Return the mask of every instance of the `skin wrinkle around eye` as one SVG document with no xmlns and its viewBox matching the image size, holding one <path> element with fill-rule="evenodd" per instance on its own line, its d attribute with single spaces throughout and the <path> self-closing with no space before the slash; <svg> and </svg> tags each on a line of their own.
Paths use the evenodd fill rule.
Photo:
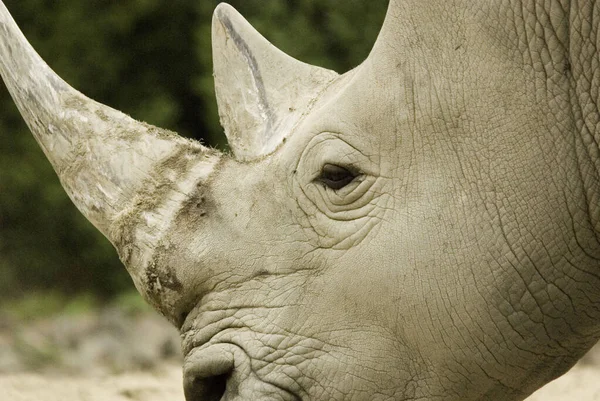
<svg viewBox="0 0 600 401">
<path fill-rule="evenodd" d="M 320 134 L 318 134 L 311 139 L 298 159 L 295 167 L 295 171 L 299 171 L 301 165 L 308 156 L 305 156 L 313 149 L 321 146 L 330 141 L 338 141 L 345 146 L 349 148 L 346 153 L 340 153 L 338 148 L 334 159 L 330 160 L 326 157 L 322 160 L 308 172 L 311 181 L 318 177 L 321 171 L 322 165 L 327 163 L 331 164 L 346 165 L 351 168 L 366 175 L 379 176 L 379 167 L 377 162 L 372 161 L 370 157 L 363 153 L 358 147 L 347 141 L 341 133 L 329 131 L 324 131 Z M 353 155 L 359 155 L 364 159 L 359 167 L 356 160 L 349 159 Z"/>
<path fill-rule="evenodd" d="M 367 203 L 366 205 L 358 209 L 336 213 L 321 213 L 317 212 L 311 216 L 308 212 L 308 219 L 318 236 L 318 248 L 348 249 L 364 240 L 374 227 L 383 220 L 382 216 L 377 216 L 385 211 L 372 203 Z M 336 227 L 338 224 L 328 225 L 332 221 L 345 224 L 344 228 L 335 232 L 327 229 L 327 227 Z M 319 217 L 325 217 L 327 223 L 319 222 Z M 354 212 L 349 217 L 348 212 Z"/>
<path fill-rule="evenodd" d="M 356 147 L 342 139 L 339 133 L 324 132 L 312 138 L 299 158 L 293 177 L 293 182 L 299 207 L 304 213 L 311 227 L 318 236 L 316 245 L 320 248 L 348 249 L 362 241 L 382 219 L 376 217 L 384 212 L 378 207 L 380 195 L 384 193 L 381 189 L 387 180 L 383 180 L 378 177 L 379 166 Z M 343 166 L 358 172 L 359 176 L 353 182 L 338 190 L 334 190 L 314 180 L 322 170 L 322 166 L 326 163 Z"/>
<path fill-rule="evenodd" d="M 325 190 L 330 201 L 334 205 L 341 206 L 350 205 L 362 198 L 364 193 L 368 191 L 369 187 L 373 184 L 376 178 L 369 176 L 362 175 L 356 178 L 355 181 L 349 184 L 345 187 L 338 190 L 334 190 L 326 187 L 322 188 Z"/>
</svg>

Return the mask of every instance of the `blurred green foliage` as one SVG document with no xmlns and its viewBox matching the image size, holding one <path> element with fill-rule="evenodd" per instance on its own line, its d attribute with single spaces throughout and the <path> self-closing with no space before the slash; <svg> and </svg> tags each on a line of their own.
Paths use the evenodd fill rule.
<svg viewBox="0 0 600 401">
<path fill-rule="evenodd" d="M 79 316 L 83 314 L 108 308 L 114 308 L 130 317 L 139 316 L 151 310 L 150 306 L 143 300 L 135 290 L 127 290 L 115 295 L 109 302 L 100 303 L 99 294 L 94 291 L 80 291 L 76 293 L 69 293 L 55 289 L 45 289 L 41 291 L 29 290 L 24 297 L 3 300 L 3 307 L 0 311 L 0 321 L 24 322 L 37 320 L 43 318 L 62 316 Z"/>
<path fill-rule="evenodd" d="M 211 0 L 122 0 L 118 1 L 92 0 L 3 0 L 25 35 L 50 66 L 69 83 L 90 97 L 142 120 L 204 141 L 210 145 L 223 148 L 226 143 L 219 124 L 213 85 L 210 34 L 212 13 L 218 2 Z M 133 287 L 111 246 L 77 211 L 65 194 L 48 162 L 28 131 L 3 84 L 0 90 L 0 297 L 18 297 L 29 292 L 50 289 L 72 294 L 88 292 L 101 296 L 113 296 Z M 368 54 L 383 21 L 388 1 L 338 0 L 231 0 L 232 4 L 266 37 L 285 52 L 305 62 L 344 72 L 358 65 Z"/>
</svg>

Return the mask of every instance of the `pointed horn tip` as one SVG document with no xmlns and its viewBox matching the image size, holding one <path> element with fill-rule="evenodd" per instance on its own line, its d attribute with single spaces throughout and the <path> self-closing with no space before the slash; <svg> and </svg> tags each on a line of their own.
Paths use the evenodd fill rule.
<svg viewBox="0 0 600 401">
<path fill-rule="evenodd" d="M 214 10 L 212 23 L 213 39 L 215 36 L 215 32 L 220 27 L 224 28 L 228 35 L 232 34 L 237 36 L 241 36 L 245 37 L 249 35 L 248 31 L 255 33 L 266 42 L 270 44 L 246 19 L 245 17 L 232 6 L 227 3 L 220 3 Z"/>
<path fill-rule="evenodd" d="M 216 19 L 220 19 L 223 17 L 236 17 L 236 15 L 241 17 L 241 15 L 234 7 L 227 3 L 223 2 L 217 5 L 214 11 L 213 16 L 213 21 Z"/>
<path fill-rule="evenodd" d="M 13 96 L 16 89 L 27 86 L 37 88 L 42 87 L 48 90 L 60 92 L 73 89 L 55 73 L 51 69 L 31 45 L 2 1 L 0 1 L 0 51 L 2 54 L 0 61 L 0 70 L 5 83 Z M 32 76 L 29 71 L 35 71 L 36 75 Z M 19 73 L 21 74 L 18 81 L 16 79 Z"/>
</svg>

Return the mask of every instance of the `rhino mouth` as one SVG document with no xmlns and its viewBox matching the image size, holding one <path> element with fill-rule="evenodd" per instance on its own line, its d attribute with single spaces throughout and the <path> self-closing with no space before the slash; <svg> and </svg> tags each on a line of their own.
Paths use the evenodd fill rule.
<svg viewBox="0 0 600 401">
<path fill-rule="evenodd" d="M 184 376 L 184 393 L 186 401 L 218 401 L 223 399 L 226 391 L 228 377 L 224 375 L 201 379 L 193 377 Z"/>
<path fill-rule="evenodd" d="M 207 324 L 202 315 L 195 310 L 188 315 L 181 329 L 182 337 L 182 351 L 185 356 L 183 366 L 183 382 L 186 401 L 236 401 L 257 400 L 298 401 L 303 398 L 297 395 L 282 382 L 281 378 L 263 377 L 263 372 L 257 366 L 269 365 L 265 361 L 259 362 L 261 351 L 256 346 L 248 347 L 242 342 L 225 338 L 221 338 L 224 331 L 229 331 L 234 328 L 230 326 L 215 327 L 211 324 Z"/>
<path fill-rule="evenodd" d="M 205 327 L 197 329 L 198 308 L 194 308 L 191 312 L 186 314 L 180 329 L 182 334 L 182 351 L 185 356 L 183 367 L 183 381 L 184 393 L 186 401 L 217 401 L 223 399 L 227 388 L 227 382 L 231 377 L 234 367 L 234 360 L 224 352 L 219 352 L 208 344 L 211 339 L 218 332 L 212 332 Z"/>
<path fill-rule="evenodd" d="M 183 369 L 184 392 L 186 401 L 245 401 L 249 400 L 298 401 L 302 399 L 281 385 L 262 379 L 258 373 L 253 369 L 252 360 L 248 353 L 239 346 L 231 343 L 217 343 L 193 349 L 185 358 Z"/>
<path fill-rule="evenodd" d="M 227 388 L 227 382 L 231 378 L 234 368 L 234 362 L 232 358 L 227 358 L 226 354 L 220 353 L 207 354 L 201 350 L 194 349 L 191 353 L 186 356 L 183 367 L 183 382 L 186 401 L 218 401 L 224 398 Z"/>
</svg>

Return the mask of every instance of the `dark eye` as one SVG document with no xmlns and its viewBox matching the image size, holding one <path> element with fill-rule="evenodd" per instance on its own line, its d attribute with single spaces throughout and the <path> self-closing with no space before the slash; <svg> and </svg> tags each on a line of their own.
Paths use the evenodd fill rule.
<svg viewBox="0 0 600 401">
<path fill-rule="evenodd" d="M 344 187 L 354 180 L 357 175 L 345 168 L 337 165 L 331 164 L 325 164 L 322 168 L 321 172 L 319 176 L 316 181 L 320 182 L 331 189 L 338 190 Z"/>
</svg>

